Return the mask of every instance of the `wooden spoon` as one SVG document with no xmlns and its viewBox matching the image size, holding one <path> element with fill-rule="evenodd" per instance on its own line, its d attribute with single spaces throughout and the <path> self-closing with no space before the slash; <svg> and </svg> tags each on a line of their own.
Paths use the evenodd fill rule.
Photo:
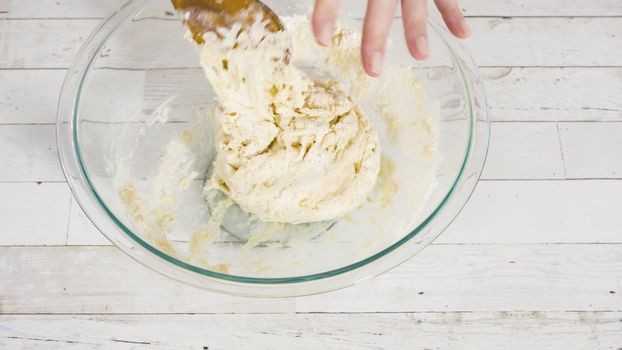
<svg viewBox="0 0 622 350">
<path fill-rule="evenodd" d="M 235 24 L 241 24 L 243 28 L 250 26 L 255 21 L 257 14 L 262 15 L 264 20 L 267 20 L 266 28 L 273 32 L 284 30 L 284 26 L 276 14 L 267 6 L 258 0 L 172 0 L 173 5 L 181 15 L 182 20 L 193 36 L 194 41 L 200 44 L 204 43 L 203 35 L 208 32 L 213 32 L 220 37 L 221 36 L 216 30 L 216 28 L 230 28 Z"/>
</svg>

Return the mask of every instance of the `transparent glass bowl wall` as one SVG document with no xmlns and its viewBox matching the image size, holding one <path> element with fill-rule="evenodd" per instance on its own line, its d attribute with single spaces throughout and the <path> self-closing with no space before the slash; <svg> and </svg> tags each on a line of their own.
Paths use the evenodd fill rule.
<svg viewBox="0 0 622 350">
<path fill-rule="evenodd" d="M 401 19 L 396 19 L 391 32 L 390 58 L 417 70 L 428 93 L 441 104 L 437 147 L 439 155 L 435 189 L 423 205 L 417 222 L 411 230 L 397 233 L 397 238 L 365 258 L 341 256 L 338 250 L 326 252 L 321 261 L 304 261 L 300 271 L 313 271 L 313 265 L 322 267 L 321 271 L 297 274 L 295 269 L 288 276 L 237 276 L 202 268 L 176 258 L 149 243 L 127 221 L 111 174 L 110 159 L 119 146 L 115 138 L 125 126 L 144 123 L 144 117 L 172 96 L 176 96 L 167 124 L 173 129 L 196 116 L 196 111 L 209 106 L 213 100 L 213 93 L 198 65 L 197 53 L 191 44 L 183 39 L 184 31 L 167 1 L 132 0 L 94 32 L 78 55 L 66 78 L 60 102 L 57 133 L 61 160 L 69 183 L 78 202 L 98 228 L 116 245 L 133 258 L 159 272 L 192 285 L 234 294 L 258 296 L 285 296 L 309 294 L 337 289 L 386 271 L 416 254 L 440 234 L 464 206 L 476 184 L 485 159 L 488 143 L 488 120 L 484 90 L 476 68 L 468 54 L 443 28 L 432 21 L 430 35 L 431 57 L 422 63 L 411 59 L 403 42 Z M 161 151 L 169 138 L 153 136 L 148 147 L 156 151 L 142 150 L 140 160 L 134 167 L 147 171 L 157 164 Z M 312 1 L 273 0 L 265 2 L 281 16 L 306 15 Z M 344 1 L 343 17 L 359 30 L 365 5 L 359 1 Z"/>
</svg>

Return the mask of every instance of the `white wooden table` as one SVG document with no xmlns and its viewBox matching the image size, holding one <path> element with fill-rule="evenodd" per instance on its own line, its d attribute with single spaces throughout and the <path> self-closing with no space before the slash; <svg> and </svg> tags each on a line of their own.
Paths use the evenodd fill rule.
<svg viewBox="0 0 622 350">
<path fill-rule="evenodd" d="M 215 294 L 185 286 L 140 266 L 108 243 L 92 226 L 71 197 L 57 160 L 54 130 L 56 102 L 65 71 L 80 45 L 100 21 L 125 1 L 121 0 L 0 0 L 0 348 L 104 348 L 181 347 L 194 349 L 287 348 L 530 349 L 622 349 L 622 0 L 462 0 L 474 36 L 465 43 L 481 66 L 487 83 L 492 121 L 491 152 L 481 183 L 460 218 L 431 246 L 409 262 L 380 277 L 341 291 L 296 299 L 246 299 Z"/>
</svg>

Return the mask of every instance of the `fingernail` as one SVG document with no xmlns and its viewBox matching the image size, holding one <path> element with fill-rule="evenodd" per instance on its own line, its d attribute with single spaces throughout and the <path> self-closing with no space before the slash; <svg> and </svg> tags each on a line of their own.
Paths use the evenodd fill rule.
<svg viewBox="0 0 622 350">
<path fill-rule="evenodd" d="M 370 69 L 371 73 L 375 76 L 379 76 L 382 73 L 383 61 L 384 56 L 382 52 L 376 51 L 371 54 L 370 59 Z"/>
<path fill-rule="evenodd" d="M 420 53 L 421 55 L 426 56 L 428 55 L 428 39 L 424 36 L 420 36 L 415 38 L 415 45 L 416 51 Z"/>
<path fill-rule="evenodd" d="M 470 35 L 471 31 L 469 26 L 465 19 L 464 18 L 461 20 L 461 24 L 460 24 L 465 36 L 466 36 Z"/>
<path fill-rule="evenodd" d="M 319 31 L 317 39 L 320 44 L 324 46 L 329 46 L 331 42 L 332 32 L 333 32 L 332 27 L 329 23 L 325 23 L 321 25 L 320 26 Z"/>
</svg>

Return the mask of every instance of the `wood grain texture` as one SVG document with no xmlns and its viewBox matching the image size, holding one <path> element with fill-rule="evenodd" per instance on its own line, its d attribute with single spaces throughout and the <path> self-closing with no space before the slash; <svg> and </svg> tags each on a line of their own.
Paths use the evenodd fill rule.
<svg viewBox="0 0 622 350">
<path fill-rule="evenodd" d="M 554 125 L 550 123 L 511 123 L 507 125 L 493 123 L 491 151 L 484 178 L 493 179 L 532 179 L 563 178 L 563 173 L 560 169 L 560 155 L 557 137 L 554 132 Z M 22 126 L 8 126 L 3 133 L 7 135 L 0 142 L 9 147 L 0 151 L 4 153 L 1 162 L 13 164 L 0 175 L 0 179 L 15 181 L 19 180 L 54 181 L 62 180 L 54 149 L 52 127 L 26 125 Z M 132 80 L 131 76 L 149 83 L 144 91 L 132 89 L 121 91 L 127 97 L 145 99 L 144 108 L 156 106 L 180 86 L 186 83 L 197 86 L 195 77 L 187 71 L 167 71 L 149 71 L 148 72 L 110 71 L 124 79 Z M 14 83 L 22 79 L 29 88 L 20 89 L 24 94 L 12 94 L 11 103 L 26 109 L 18 112 L 9 120 L 29 123 L 46 120 L 55 113 L 54 98 L 46 97 L 42 104 L 30 102 L 27 91 L 33 90 L 40 78 L 44 86 L 60 78 L 57 71 L 0 71 L 1 73 L 30 73 L 25 76 L 17 74 Z M 616 68 L 610 75 L 607 68 L 592 71 L 602 84 L 602 88 L 595 87 L 587 90 L 585 94 L 591 94 L 582 102 L 578 95 L 570 94 L 558 109 L 577 110 L 571 104 L 583 103 L 598 106 L 597 96 L 613 101 L 618 92 L 616 84 L 620 85 L 619 72 Z M 583 167 L 578 163 L 582 178 L 614 177 L 610 172 L 605 174 L 596 167 Z M 614 165 L 618 154 L 616 148 L 603 147 L 599 154 L 606 159 L 612 159 Z M 599 129 L 598 124 L 578 123 L 573 128 Z M 574 138 L 578 149 L 583 149 L 583 143 L 595 138 Z M 496 111 L 507 108 L 498 103 L 491 108 L 493 117 L 501 113 Z M 582 68 L 577 70 L 582 71 L 583 83 L 588 84 L 589 69 Z M 498 89 L 493 89 L 492 105 L 503 95 Z M 541 115 L 534 110 L 532 120 L 543 120 L 534 116 Z M 560 76 L 565 69 L 561 69 L 551 77 Z M 616 142 L 614 132 L 607 139 Z M 524 86 L 526 92 L 528 85 L 539 85 L 532 81 Z M 540 95 L 545 95 L 544 90 L 539 94 L 533 94 L 534 99 Z M 502 102 L 511 103 L 512 98 L 505 98 Z M 593 112 L 603 107 L 592 107 Z M 534 69 L 541 72 L 550 69 Z M 531 76 L 537 76 L 539 72 L 533 72 Z M 507 156 L 505 152 L 511 152 L 513 156 Z M 610 91 L 610 96 L 606 96 L 605 91 Z M 37 114 L 29 113 L 35 109 Z M 569 168 L 574 167 L 570 161 Z M 606 84 L 612 88 L 606 89 Z M 562 101 L 558 98 L 554 101 Z"/>
<path fill-rule="evenodd" d="M 51 125 L 2 125 L 0 129 L 0 172 L 0 182 L 10 182 L 61 181 L 65 180 L 58 160 L 55 133 L 55 127 Z"/>
<path fill-rule="evenodd" d="M 56 120 L 56 111 L 60 89 L 66 72 L 62 70 L 18 70 L 0 70 L 0 109 L 4 112 L 0 114 L 0 124 L 19 123 L 54 123 Z"/>
<path fill-rule="evenodd" d="M 622 15 L 622 4 L 616 0 L 601 0 L 597 1 L 583 0 L 571 0 L 567 1 L 557 0 L 537 1 L 539 0 L 507 0 L 502 2 L 494 0 L 458 0 L 457 2 L 465 15 L 469 17 L 487 16 L 516 17 L 589 16 L 617 16 Z M 342 0 L 342 14 L 350 13 L 356 17 L 362 18 L 365 14 L 365 6 L 355 6 L 360 4 L 360 0 Z M 432 1 L 428 1 L 430 11 L 436 12 L 436 7 Z M 401 9 L 395 11 L 395 16 L 401 16 Z"/>
<path fill-rule="evenodd" d="M 388 314 L 304 314 L 282 315 L 115 315 L 72 316 L 68 315 L 30 316 L 0 316 L 0 345 L 4 348 L 68 348 L 145 349 L 149 348 L 204 349 L 214 350 L 225 349 L 421 349 L 456 349 L 505 348 L 526 349 L 616 349 L 622 342 L 622 312 L 519 312 L 456 312 Z"/>
<path fill-rule="evenodd" d="M 67 68 L 84 40 L 96 27 L 98 20 L 0 20 L 0 68 Z"/>
<path fill-rule="evenodd" d="M 463 211 L 436 242 L 446 244 L 483 244 L 500 243 L 504 244 L 603 243 L 622 243 L 621 227 L 622 219 L 617 213 L 622 204 L 622 187 L 619 180 L 543 181 L 481 181 Z M 74 205 L 71 210 L 71 217 L 68 222 L 68 215 L 49 218 L 56 224 L 52 226 L 38 226 L 37 222 L 19 221 L 34 217 L 41 211 L 48 213 L 69 213 L 68 192 L 56 191 L 46 194 L 47 201 L 38 201 L 35 206 L 29 204 L 30 189 L 34 184 L 18 184 L 6 183 L 5 188 L 13 194 L 0 201 L 10 212 L 19 212 L 19 218 L 12 218 L 4 223 L 2 232 L 3 238 L 1 245 L 35 245 L 50 244 L 49 237 L 57 237 L 53 244 L 65 244 L 64 236 L 68 234 L 68 245 L 108 245 L 106 241 L 85 217 L 79 208 Z M 23 234 L 24 227 L 45 227 L 44 232 L 39 232 L 34 236 Z M 19 195 L 20 191 L 27 191 L 17 208 L 13 204 L 13 198 Z"/>
<path fill-rule="evenodd" d="M 619 181 L 483 181 L 479 183 L 472 197 L 461 214 L 435 242 L 439 244 L 537 244 L 622 243 L 621 227 L 622 220 L 616 211 L 622 204 L 622 187 Z M 74 205 L 69 226 L 69 245 L 106 245 L 110 244 L 90 223 L 78 207 Z"/>
<path fill-rule="evenodd" d="M 18 18 L 22 19 L 43 18 L 102 18 L 112 13 L 118 8 L 128 1 L 126 0 L 0 0 L 0 18 Z"/>
<path fill-rule="evenodd" d="M 564 167 L 556 123 L 513 123 L 491 123 L 491 140 L 486 164 L 481 178 L 489 179 L 565 179 Z"/>
<path fill-rule="evenodd" d="M 562 157 L 555 123 L 493 123 L 491 138 L 491 149 L 483 178 L 488 179 L 537 179 L 564 178 Z M 0 181 L 64 181 L 56 150 L 55 129 L 54 125 L 5 125 L 0 128 L 0 165 L 4 170 L 0 175 Z M 587 178 L 592 177 L 599 178 L 602 174 L 597 168 L 592 173 L 588 170 L 584 172 Z M 608 157 L 615 157 L 618 151 L 612 148 L 610 153 L 605 148 L 603 152 Z M 584 124 L 586 128 L 590 128 L 590 124 Z"/>
<path fill-rule="evenodd" d="M 617 180 L 591 181 L 483 181 L 479 183 L 475 192 L 463 211 L 447 230 L 436 242 L 441 243 L 561 243 L 590 242 L 595 243 L 622 242 L 622 218 L 618 213 L 622 205 L 622 182 Z"/>
<path fill-rule="evenodd" d="M 590 174 L 589 176 L 597 176 L 603 178 L 622 178 L 622 122 L 618 123 L 559 123 L 559 129 L 564 155 L 565 162 L 569 178 L 584 178 Z"/>
<path fill-rule="evenodd" d="M 71 202 L 66 245 L 112 245 L 98 229 L 94 225 L 88 218 L 84 212 L 79 206 L 75 198 L 73 198 Z"/>
<path fill-rule="evenodd" d="M 0 183 L 0 245 L 60 245 L 65 244 L 67 228 L 67 220 L 69 212 L 70 191 L 65 183 Z M 4 270 L 6 266 L 2 265 L 0 269 Z M 0 293 L 0 300 L 3 294 Z"/>
<path fill-rule="evenodd" d="M 591 67 L 583 68 L 535 68 L 483 68 L 482 72 L 489 97 L 490 117 L 494 121 L 622 121 L 622 101 L 619 97 L 622 93 L 622 68 Z M 0 84 L 0 107 L 5 112 L 0 115 L 0 124 L 14 123 L 54 123 L 56 119 L 56 109 L 60 86 L 65 74 L 64 70 L 17 70 L 0 70 L 0 79 L 7 83 Z M 116 79 L 136 83 L 147 84 L 142 91 L 129 87 L 122 91 L 114 90 L 105 85 L 97 86 L 103 91 L 118 91 L 120 98 L 130 99 L 135 98 L 144 100 L 145 108 L 154 108 L 182 86 L 200 87 L 195 71 L 179 70 L 154 70 L 145 72 L 108 70 L 110 83 Z M 189 100 L 202 102 L 206 100 L 200 91 L 191 90 Z"/>
<path fill-rule="evenodd" d="M 490 116 L 493 121 L 622 121 L 622 100 L 618 97 L 622 95 L 622 69 L 597 67 L 583 68 L 535 68 L 486 68 L 482 69 L 489 98 Z"/>
<path fill-rule="evenodd" d="M 622 15 L 622 2 L 615 0 L 601 0 L 597 1 L 587 0 L 571 0 L 567 1 L 559 0 L 550 0 L 546 1 L 534 0 L 506 0 L 501 2 L 496 0 L 460 0 L 459 2 L 463 11 L 466 16 L 575 16 L 618 16 Z"/>
<path fill-rule="evenodd" d="M 596 2 L 585 0 L 554 1 L 512 0 L 502 3 L 492 0 L 463 0 L 459 3 L 466 16 L 602 16 L 622 16 L 622 7 L 617 0 L 603 0 Z M 127 0 L 5 0 L 0 0 L 0 18 L 24 19 L 47 18 L 104 18 L 124 4 Z M 352 13 L 357 16 L 364 16 L 362 11 L 352 11 L 354 3 L 359 0 L 345 0 L 343 6 L 343 13 Z M 157 14 L 161 16 L 169 16 L 163 13 Z M 168 6 L 162 4 L 163 8 Z"/>
<path fill-rule="evenodd" d="M 617 310 L 622 302 L 620 283 L 622 276 L 622 245 L 432 245 L 410 261 L 388 273 L 343 290 L 315 296 L 285 299 L 265 299 L 230 297 L 185 286 L 149 270 L 134 262 L 114 247 L 0 247 L 0 266 L 4 280 L 0 287 L 2 309 L 4 313 L 278 313 L 305 312 L 384 312 L 433 311 L 515 311 L 526 310 L 549 311 L 578 310 L 590 311 Z"/>
<path fill-rule="evenodd" d="M 622 18 L 474 18 L 469 21 L 473 31 L 472 38 L 465 42 L 479 65 L 486 66 L 622 66 L 622 47 L 619 43 L 622 36 Z M 80 44 L 96 26 L 98 20 L 0 20 L 0 38 L 4 48 L 0 52 L 0 68 L 67 68 Z M 112 41 L 108 49 L 117 53 L 101 60 L 100 64 L 118 68 L 136 68 L 143 65 L 145 55 L 153 54 L 149 49 L 128 51 Z M 184 33 L 177 21 L 165 21 L 149 18 L 131 23 L 142 28 L 144 34 L 169 33 L 171 48 L 176 47 L 186 43 L 179 39 Z M 151 68 L 177 67 L 175 64 L 188 63 L 178 58 L 162 57 L 159 61 L 152 64 Z M 134 44 L 147 42 L 138 38 Z M 170 35 L 178 31 L 180 35 Z M 395 20 L 397 26 L 400 20 Z"/>
<path fill-rule="evenodd" d="M 595 2 L 590 0 L 551 0 L 547 1 L 529 0 L 510 0 L 502 2 L 494 0 L 461 0 L 460 5 L 466 16 L 608 16 L 622 16 L 622 6 L 618 0 L 600 0 Z M 128 0 L 0 0 L 0 18 L 103 18 L 124 4 Z M 348 4 L 359 0 L 344 0 L 344 8 L 348 9 Z"/>
<path fill-rule="evenodd" d="M 620 44 L 622 36 L 622 18 L 473 18 L 468 20 L 473 32 L 471 38 L 465 41 L 465 45 L 476 59 L 476 63 L 483 66 L 622 66 L 622 48 Z"/>
<path fill-rule="evenodd" d="M 622 18 L 501 18 L 473 18 L 469 20 L 473 35 L 463 43 L 476 59 L 476 63 L 482 66 L 552 66 L 622 66 L 622 47 L 619 43 L 622 36 Z M 97 61 L 97 66 L 134 69 L 145 68 L 145 57 L 158 57 L 158 60 L 150 62 L 150 68 L 166 68 L 196 66 L 196 60 L 185 54 L 190 52 L 178 39 L 182 34 L 173 34 L 180 31 L 179 23 L 175 21 L 166 21 L 150 18 L 146 18 L 132 23 L 133 32 L 140 33 L 141 42 L 145 43 L 145 50 L 137 50 L 120 37 L 110 42 L 106 52 L 107 56 Z M 156 56 L 148 43 L 149 39 L 146 33 L 152 33 L 182 54 L 178 57 L 166 57 Z M 401 19 L 396 19 L 392 22 L 394 27 L 402 26 Z"/>
<path fill-rule="evenodd" d="M 583 178 L 619 178 L 622 173 L 620 130 L 622 118 L 622 2 L 615 0 L 506 0 L 460 0 L 474 35 L 466 43 L 480 66 L 487 84 L 491 116 L 494 122 L 490 157 L 482 180 L 469 204 L 450 229 L 422 253 L 391 272 L 342 291 L 310 297 L 277 300 L 235 298 L 191 288 L 154 273 L 109 246 L 80 246 L 109 244 L 88 221 L 69 192 L 62 180 L 54 150 L 53 132 L 59 88 L 67 68 L 80 45 L 100 21 L 126 0 L 0 0 L 0 111 L 0 189 L 0 315 L 0 348 L 203 348 L 376 348 L 469 349 L 505 348 L 616 349 L 622 347 L 622 236 L 620 215 L 622 183 L 618 180 L 563 180 Z M 110 74 L 131 74 L 150 83 L 150 89 L 118 91 L 128 98 L 145 98 L 147 109 L 189 78 L 182 72 L 115 72 Z M 181 29 L 178 22 L 145 19 L 135 22 L 156 34 Z M 169 1 L 162 0 L 162 8 L 141 17 L 174 17 L 164 11 Z M 114 64 L 136 66 L 141 58 L 124 55 Z"/>
<path fill-rule="evenodd" d="M 439 240 L 445 243 L 585 243 L 621 242 L 622 237 L 617 229 L 622 223 L 614 211 L 621 206 L 622 188 L 618 181 L 526 181 L 486 181 L 479 184 L 472 199 L 457 220 Z M 491 150 L 484 174 L 485 179 L 532 179 L 565 178 L 555 123 L 494 123 L 492 131 Z M 5 134 L 0 140 L 4 145 L 0 162 L 5 164 L 1 178 L 11 181 L 63 180 L 53 146 L 53 126 L 17 125 L 0 127 L 0 135 Z M 581 172 L 584 177 L 607 177 L 616 171 L 618 157 L 619 131 L 608 123 L 575 123 L 574 138 L 565 141 L 575 146 L 566 151 L 569 172 Z M 92 245 L 108 244 L 74 203 L 69 222 L 68 244 Z M 57 197 L 31 208 L 25 205 L 21 209 L 24 214 L 36 215 L 38 210 L 53 210 L 65 203 L 66 193 L 54 192 Z M 21 230 L 6 226 L 6 240 L 18 244 L 45 244 L 46 240 L 39 242 L 21 234 Z M 586 166 L 586 162 L 598 162 L 589 156 L 597 152 L 600 166 Z M 606 137 L 597 137 L 602 128 L 607 128 Z M 4 197 L 7 206 L 11 204 L 11 197 Z M 559 212 L 566 214 L 563 220 L 559 220 Z M 62 235 L 57 232 L 48 232 L 52 235 Z M 543 209 L 541 203 L 548 203 Z M 612 147 L 601 146 L 607 143 Z"/>
</svg>

